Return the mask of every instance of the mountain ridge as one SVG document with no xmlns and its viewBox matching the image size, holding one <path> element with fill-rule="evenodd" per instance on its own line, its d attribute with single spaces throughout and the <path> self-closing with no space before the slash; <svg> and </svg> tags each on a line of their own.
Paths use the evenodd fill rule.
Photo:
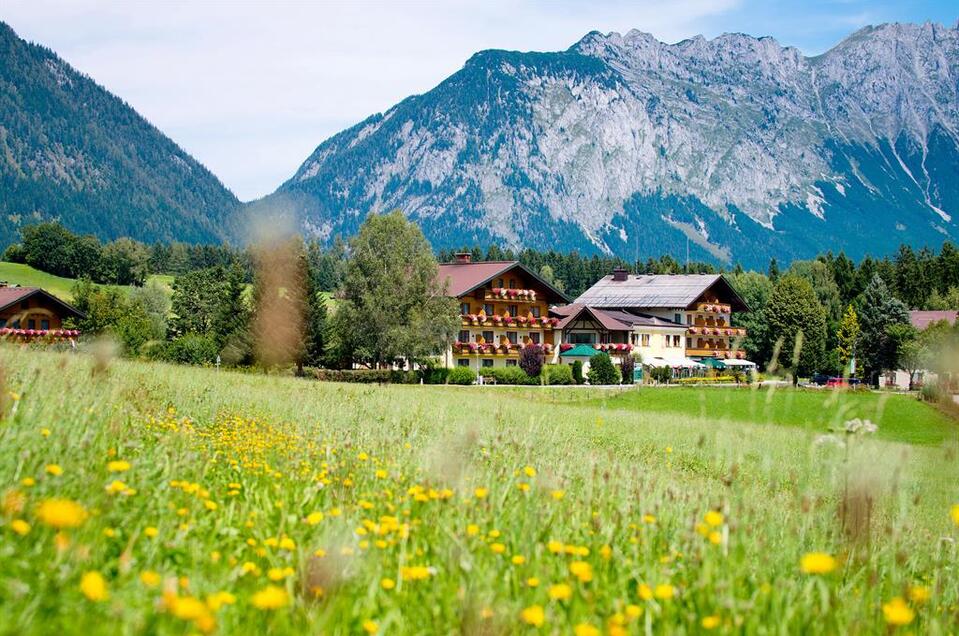
<svg viewBox="0 0 959 636">
<path fill-rule="evenodd" d="M 637 29 L 622 34 L 590 32 L 563 52 L 480 51 L 430 91 L 410 97 L 325 140 L 276 192 L 252 207 L 256 214 L 277 205 L 293 213 L 304 232 L 323 239 L 353 232 L 366 213 L 399 208 L 421 224 L 435 246 L 496 242 L 515 248 L 548 246 L 622 255 L 684 254 L 688 237 L 695 257 L 755 264 L 772 256 L 790 260 L 830 249 L 856 255 L 893 251 L 899 242 L 935 245 L 957 233 L 959 158 L 959 31 L 936 24 L 892 24 L 861 28 L 821 55 L 808 56 L 771 38 L 728 33 L 709 40 L 699 36 L 668 45 Z"/>
<path fill-rule="evenodd" d="M 177 240 L 214 243 L 232 238 L 234 217 L 240 201 L 207 169 L 126 103 L 45 47 L 21 39 L 10 26 L 0 20 L 0 192 L 0 245 L 17 241 L 20 226 L 54 218 L 74 231 L 94 234 L 105 240 L 126 236 L 147 242 Z"/>
</svg>

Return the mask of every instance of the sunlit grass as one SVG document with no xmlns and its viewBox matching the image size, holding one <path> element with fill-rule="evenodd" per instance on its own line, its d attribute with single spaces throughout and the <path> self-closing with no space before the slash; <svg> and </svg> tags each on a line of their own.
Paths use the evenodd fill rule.
<svg viewBox="0 0 959 636">
<path fill-rule="evenodd" d="M 866 438 L 851 439 L 846 447 L 814 441 L 820 430 L 604 406 L 560 401 L 559 393 L 428 386 L 354 386 L 119 361 L 99 372 L 87 358 L 0 349 L 5 379 L 0 488 L 4 491 L 0 533 L 0 633 L 266 633 L 517 633 L 765 632 L 816 633 L 881 632 L 898 620 L 917 632 L 956 632 L 959 583 L 955 575 L 959 530 L 949 515 L 959 480 L 955 440 L 917 446 Z M 75 502 L 82 511 L 38 507 L 54 499 Z"/>
</svg>

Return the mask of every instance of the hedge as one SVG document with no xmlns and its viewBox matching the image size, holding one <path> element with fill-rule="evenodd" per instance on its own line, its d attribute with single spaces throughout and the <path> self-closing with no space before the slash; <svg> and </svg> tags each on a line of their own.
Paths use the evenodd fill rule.
<svg viewBox="0 0 959 636">
<path fill-rule="evenodd" d="M 689 384 L 694 385 L 724 383 L 732 383 L 736 381 L 735 376 L 729 375 L 721 375 L 723 376 L 709 377 L 690 377 L 673 380 L 674 383 L 681 384 Z"/>
<path fill-rule="evenodd" d="M 337 370 L 324 369 L 313 369 L 314 378 L 322 381 L 356 383 L 382 383 L 405 384 L 416 384 L 420 382 L 421 374 L 415 371 L 408 371 L 381 369 Z"/>
<path fill-rule="evenodd" d="M 551 385 L 570 385 L 574 383 L 573 371 L 571 365 L 561 364 L 555 365 L 545 365 L 542 371 L 542 375 L 546 384 Z"/>
<path fill-rule="evenodd" d="M 476 373 L 468 367 L 455 367 L 449 370 L 446 379 L 449 384 L 462 385 L 472 385 L 476 380 Z"/>
<path fill-rule="evenodd" d="M 540 384 L 539 376 L 531 377 L 527 373 L 517 366 L 513 367 L 489 368 L 482 368 L 479 374 L 486 378 L 491 378 L 495 380 L 497 384 L 530 385 L 536 385 Z"/>
</svg>

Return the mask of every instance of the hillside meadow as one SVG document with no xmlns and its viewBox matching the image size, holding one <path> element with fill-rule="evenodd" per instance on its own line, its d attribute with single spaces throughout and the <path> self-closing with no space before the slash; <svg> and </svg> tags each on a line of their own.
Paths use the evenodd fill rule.
<svg viewBox="0 0 959 636">
<path fill-rule="evenodd" d="M 959 628 L 959 508 L 956 426 L 922 404 L 870 395 L 741 392 L 729 400 L 769 400 L 769 411 L 727 410 L 728 418 L 700 410 L 699 402 L 727 395 L 705 389 L 609 392 L 599 390 L 347 385 L 25 350 L 3 346 L 0 478 L 0 634 L 82 633 L 575 634 L 704 633 L 955 633 Z M 878 414 L 879 432 L 821 436 L 848 400 L 848 414 Z M 668 400 L 690 400 L 694 407 L 651 408 Z M 926 422 L 938 432 L 912 444 Z"/>
<path fill-rule="evenodd" d="M 5 262 L 0 262 L 0 281 L 5 281 L 11 285 L 18 285 L 24 287 L 39 287 L 68 302 L 72 300 L 73 289 L 76 279 L 61 277 L 38 270 L 25 264 Z M 173 276 L 162 274 L 153 274 L 147 277 L 147 283 L 156 282 L 163 289 L 169 293 L 172 287 Z M 115 288 L 125 292 L 134 289 L 130 286 L 118 285 L 104 285 L 103 287 Z"/>
</svg>

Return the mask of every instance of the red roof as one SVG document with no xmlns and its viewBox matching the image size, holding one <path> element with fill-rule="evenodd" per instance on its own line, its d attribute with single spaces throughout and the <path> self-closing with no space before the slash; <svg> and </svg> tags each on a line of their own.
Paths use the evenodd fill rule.
<svg viewBox="0 0 959 636">
<path fill-rule="evenodd" d="M 524 266 L 518 261 L 482 261 L 480 262 L 450 263 L 440 264 L 438 277 L 441 283 L 448 281 L 447 295 L 455 297 L 459 297 L 469 293 L 498 276 L 516 268 L 520 269 L 527 275 L 541 284 L 552 294 L 552 298 L 546 298 L 547 302 L 557 301 L 562 302 L 568 302 L 568 298 Z"/>
<path fill-rule="evenodd" d="M 37 288 L 21 287 L 0 287 L 0 311 L 9 306 L 27 298 L 37 291 Z"/>
<path fill-rule="evenodd" d="M 920 330 L 927 328 L 931 324 L 945 320 L 951 325 L 955 324 L 959 311 L 953 310 L 945 311 L 909 311 L 911 325 Z"/>
<path fill-rule="evenodd" d="M 550 311 L 563 317 L 557 327 L 561 329 L 566 327 L 569 323 L 575 321 L 584 311 L 588 313 L 607 330 L 614 331 L 627 331 L 631 329 L 630 325 L 620 321 L 608 315 L 604 312 L 580 303 L 576 303 L 568 305 L 554 308 Z"/>
<path fill-rule="evenodd" d="M 32 287 L 0 287 L 0 311 L 1 311 L 36 294 L 42 295 L 63 308 L 68 313 L 76 317 L 84 318 L 85 314 L 72 306 L 46 291 L 40 288 Z"/>
</svg>

